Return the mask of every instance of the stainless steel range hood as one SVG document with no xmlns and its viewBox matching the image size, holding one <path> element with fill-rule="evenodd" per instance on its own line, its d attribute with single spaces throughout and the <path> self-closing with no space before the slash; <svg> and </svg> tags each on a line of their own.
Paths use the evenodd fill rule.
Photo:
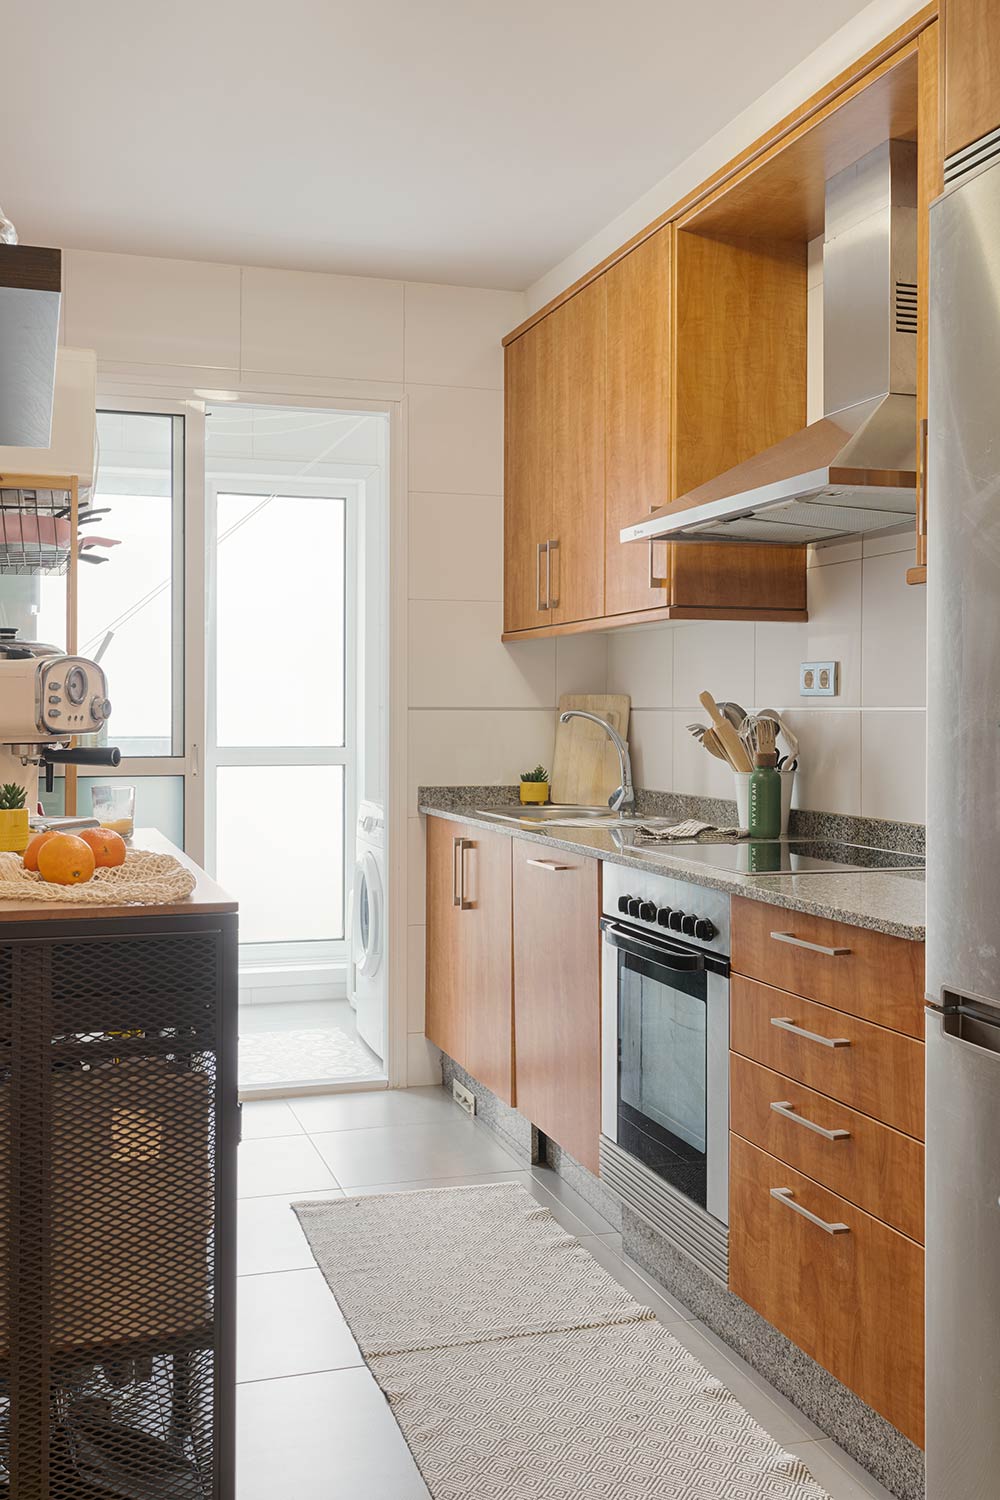
<svg viewBox="0 0 1000 1500">
<path fill-rule="evenodd" d="M 680 542 L 738 542 L 798 545 L 895 527 L 914 519 L 916 508 L 916 146 L 910 142 L 888 141 L 827 182 L 824 248 L 824 418 L 622 530 L 621 542 L 659 538 Z"/>
</svg>

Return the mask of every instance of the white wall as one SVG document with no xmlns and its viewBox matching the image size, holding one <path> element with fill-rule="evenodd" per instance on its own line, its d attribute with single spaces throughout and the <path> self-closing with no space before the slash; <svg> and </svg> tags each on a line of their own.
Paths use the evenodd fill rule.
<svg viewBox="0 0 1000 1500">
<path fill-rule="evenodd" d="M 525 760 L 550 757 L 557 691 L 577 685 L 590 645 L 562 650 L 557 681 L 555 642 L 514 650 L 499 646 L 502 506 L 502 336 L 525 316 L 524 296 L 515 293 L 68 250 L 65 255 L 64 340 L 97 351 L 101 376 L 149 389 L 209 393 L 216 390 L 343 400 L 402 401 L 409 440 L 405 462 L 409 518 L 408 567 L 408 719 L 406 783 L 409 792 L 408 975 L 407 1076 L 410 1084 L 434 1080 L 434 1055 L 423 1037 L 423 971 L 424 873 L 414 790 L 419 782 L 513 780 Z"/>
</svg>

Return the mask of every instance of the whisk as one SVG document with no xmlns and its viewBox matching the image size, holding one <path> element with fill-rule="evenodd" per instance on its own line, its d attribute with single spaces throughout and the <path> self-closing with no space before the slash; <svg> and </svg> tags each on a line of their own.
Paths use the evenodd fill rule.
<svg viewBox="0 0 1000 1500">
<path fill-rule="evenodd" d="M 741 739 L 752 756 L 761 753 L 776 753 L 776 737 L 780 726 L 778 721 L 770 715 L 755 714 L 745 716 L 739 731 Z"/>
</svg>

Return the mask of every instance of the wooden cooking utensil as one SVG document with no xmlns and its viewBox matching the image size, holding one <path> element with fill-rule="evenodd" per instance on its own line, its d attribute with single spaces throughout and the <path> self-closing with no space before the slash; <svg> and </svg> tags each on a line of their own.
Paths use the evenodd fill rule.
<svg viewBox="0 0 1000 1500">
<path fill-rule="evenodd" d="M 711 693 L 706 690 L 701 693 L 699 700 L 711 717 L 716 737 L 734 771 L 748 772 L 753 769 L 750 757 L 736 730 L 720 711 Z"/>
<path fill-rule="evenodd" d="M 720 743 L 714 729 L 706 729 L 701 742 L 706 750 L 715 757 L 729 764 L 729 758 Z"/>
</svg>

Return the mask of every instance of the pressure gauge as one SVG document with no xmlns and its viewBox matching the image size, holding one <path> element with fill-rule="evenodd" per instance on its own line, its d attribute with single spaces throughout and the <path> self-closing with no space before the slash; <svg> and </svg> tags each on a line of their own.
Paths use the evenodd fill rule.
<svg viewBox="0 0 1000 1500">
<path fill-rule="evenodd" d="M 88 679 L 86 671 L 80 665 L 73 665 L 67 671 L 65 679 L 65 692 L 68 702 L 74 706 L 82 705 L 87 695 L 88 687 Z"/>
</svg>

